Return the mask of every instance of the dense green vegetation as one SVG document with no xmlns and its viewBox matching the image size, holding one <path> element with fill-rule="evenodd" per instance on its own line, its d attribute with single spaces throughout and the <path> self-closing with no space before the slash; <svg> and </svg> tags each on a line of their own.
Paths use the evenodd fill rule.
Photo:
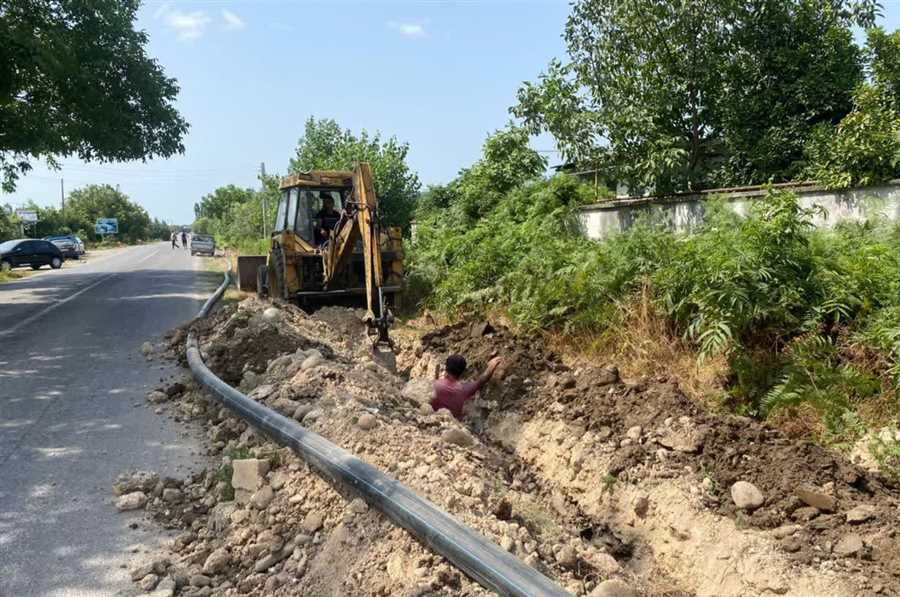
<svg viewBox="0 0 900 597">
<path fill-rule="evenodd" d="M 232 249 L 241 254 L 266 254 L 269 248 L 266 238 L 266 231 L 271 231 L 280 194 L 278 188 L 279 180 L 277 176 L 268 176 L 263 179 L 261 191 L 230 185 L 218 188 L 201 199 L 194 207 L 196 219 L 192 227 L 193 232 L 210 234 L 214 236 L 218 245 Z M 265 230 L 263 219 L 265 213 Z"/>
<path fill-rule="evenodd" d="M 460 318 L 500 310 L 525 331 L 550 330 L 578 338 L 617 327 L 623 310 L 648 294 L 656 313 L 665 319 L 674 337 L 682 337 L 700 359 L 723 354 L 731 371 L 724 400 L 739 412 L 759 416 L 804 403 L 818 410 L 827 429 L 838 432 L 853 404 L 880 396 L 894 401 L 900 372 L 900 228 L 881 222 L 843 225 L 834 230 L 814 229 L 811 222 L 816 210 L 802 208 L 793 194 L 773 191 L 744 218 L 712 201 L 704 227 L 690 236 L 674 234 L 655 224 L 652 215 L 627 231 L 600 244 L 583 238 L 573 209 L 590 198 L 594 190 L 565 175 L 543 180 L 536 172 L 505 188 L 491 173 L 518 169 L 529 150 L 515 130 L 501 132 L 486 143 L 486 150 L 502 139 L 517 138 L 518 150 L 486 156 L 447 187 L 431 188 L 421 206 L 409 262 L 410 284 L 425 305 Z"/>
<path fill-rule="evenodd" d="M 30 202 L 26 207 L 37 211 L 39 220 L 36 225 L 28 227 L 26 231 L 29 236 L 40 238 L 51 235 L 74 233 L 87 242 L 100 241 L 93 231 L 96 221 L 101 218 L 118 218 L 119 233 L 114 240 L 131 243 L 147 240 L 168 239 L 170 232 L 170 225 L 156 219 L 151 219 L 144 208 L 130 200 L 128 196 L 109 185 L 89 185 L 72 191 L 67 199 L 64 210 L 54 207 L 40 207 Z M 0 241 L 19 236 L 19 228 L 12 215 L 0 214 Z"/>
<path fill-rule="evenodd" d="M 897 37 L 872 28 L 865 49 L 854 42 L 853 27 L 871 28 L 880 9 L 876 0 L 699 0 L 678 3 L 667 0 L 576 0 L 564 31 L 569 57 L 568 62 L 553 61 L 536 83 L 525 83 L 512 110 L 533 133 L 548 132 L 556 139 L 565 158 L 583 168 L 597 168 L 606 179 L 624 182 L 633 190 L 648 189 L 657 193 L 798 179 L 808 172 L 820 174 L 837 186 L 896 175 L 892 150 L 887 158 L 877 156 L 884 143 L 871 148 L 863 137 L 876 128 L 899 130 L 895 116 L 869 102 L 869 94 L 858 90 L 871 72 L 877 87 L 896 84 L 900 64 Z M 875 108 L 877 124 L 842 119 Z M 819 147 L 835 130 L 839 138 L 830 151 Z M 841 163 L 840 153 L 849 150 L 858 154 Z M 812 137 L 815 147 L 806 151 Z"/>
</svg>

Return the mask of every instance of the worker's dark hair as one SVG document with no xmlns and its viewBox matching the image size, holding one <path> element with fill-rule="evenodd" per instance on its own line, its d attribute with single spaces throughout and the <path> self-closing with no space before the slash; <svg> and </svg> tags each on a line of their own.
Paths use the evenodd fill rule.
<svg viewBox="0 0 900 597">
<path fill-rule="evenodd" d="M 465 372 L 467 365 L 465 358 L 461 355 L 457 354 L 452 354 L 447 358 L 445 367 L 447 372 L 454 377 L 459 378 Z"/>
</svg>

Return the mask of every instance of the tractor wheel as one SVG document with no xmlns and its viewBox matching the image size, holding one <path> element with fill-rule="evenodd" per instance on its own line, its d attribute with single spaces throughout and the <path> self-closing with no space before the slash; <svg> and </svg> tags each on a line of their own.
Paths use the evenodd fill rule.
<svg viewBox="0 0 900 597">
<path fill-rule="evenodd" d="M 267 266 L 262 265 L 258 267 L 257 274 L 257 296 L 260 298 L 265 298 L 268 294 L 267 280 L 268 274 Z"/>
<path fill-rule="evenodd" d="M 285 278 L 285 259 L 282 247 L 279 245 L 275 245 L 272 250 L 272 263 L 275 275 L 277 287 L 276 292 L 270 291 L 269 296 L 273 298 L 277 296 L 286 300 L 289 298 L 289 292 L 286 287 Z"/>
</svg>

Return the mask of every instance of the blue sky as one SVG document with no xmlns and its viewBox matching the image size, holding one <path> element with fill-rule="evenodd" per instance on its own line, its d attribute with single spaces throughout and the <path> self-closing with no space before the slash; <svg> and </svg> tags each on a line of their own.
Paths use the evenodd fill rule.
<svg viewBox="0 0 900 597">
<path fill-rule="evenodd" d="M 522 81 L 534 79 L 552 57 L 565 57 L 561 36 L 570 5 L 565 0 L 383 0 L 366 2 L 343 0 L 204 0 L 170 2 L 145 0 L 137 26 L 150 34 L 149 51 L 181 85 L 177 106 L 191 124 L 184 155 L 148 163 L 88 164 L 66 159 L 60 172 L 39 166 L 20 182 L 14 195 L 0 195 L 0 203 L 22 204 L 30 198 L 42 205 L 60 204 L 60 177 L 65 179 L 66 192 L 89 183 L 116 184 L 153 216 L 183 224 L 193 220 L 192 206 L 203 195 L 225 184 L 254 186 L 261 161 L 270 172 L 284 173 L 308 116 L 335 118 L 345 129 L 377 131 L 411 143 L 409 161 L 425 184 L 446 182 L 478 158 L 484 137 L 510 120 L 508 110 Z M 887 0 L 881 25 L 891 30 L 900 27 L 900 4 Z M 532 144 L 539 149 L 554 149 L 551 139 L 541 137 Z"/>
<path fill-rule="evenodd" d="M 89 183 L 115 183 L 153 216 L 180 223 L 191 222 L 193 202 L 220 185 L 254 186 L 261 161 L 269 172 L 284 172 L 308 116 L 335 118 L 345 129 L 377 131 L 411 143 L 409 161 L 424 183 L 444 183 L 479 156 L 484 136 L 508 122 L 508 110 L 522 81 L 534 78 L 552 57 L 565 55 L 561 35 L 569 4 L 561 0 L 405 1 L 352 2 L 348 1 L 220 0 L 165 2 L 148 0 L 142 8 L 137 26 L 150 35 L 148 51 L 181 86 L 177 107 L 191 124 L 185 154 L 171 159 L 120 164 L 84 164 L 69 158 L 60 172 L 39 166 L 20 182 L 14 195 L 0 195 L 0 203 L 20 204 L 31 198 L 41 205 L 60 204 L 60 178 L 64 178 L 66 192 Z M 538 139 L 539 149 L 554 149 L 551 140 Z"/>
</svg>

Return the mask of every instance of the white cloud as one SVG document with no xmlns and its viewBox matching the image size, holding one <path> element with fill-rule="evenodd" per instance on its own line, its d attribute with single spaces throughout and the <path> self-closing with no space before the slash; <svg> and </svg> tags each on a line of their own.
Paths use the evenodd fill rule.
<svg viewBox="0 0 900 597">
<path fill-rule="evenodd" d="M 387 23 L 390 28 L 400 32 L 404 36 L 412 38 L 422 38 L 427 36 L 427 33 L 423 24 L 419 23 L 407 23 L 393 22 L 394 21 Z"/>
<path fill-rule="evenodd" d="M 154 14 L 155 18 L 163 21 L 166 26 L 176 33 L 176 38 L 183 41 L 195 39 L 202 37 L 205 33 L 207 25 L 211 22 L 211 18 L 204 10 L 196 10 L 187 12 L 172 8 L 169 4 L 164 4 Z"/>
<path fill-rule="evenodd" d="M 225 30 L 239 30 L 245 28 L 246 24 L 237 14 L 227 9 L 222 9 L 222 17 L 225 22 Z"/>
</svg>

